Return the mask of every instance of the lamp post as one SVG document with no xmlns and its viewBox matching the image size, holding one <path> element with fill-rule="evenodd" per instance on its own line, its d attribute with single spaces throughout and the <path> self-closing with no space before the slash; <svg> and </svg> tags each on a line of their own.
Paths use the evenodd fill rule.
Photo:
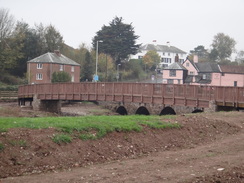
<svg viewBox="0 0 244 183">
<path fill-rule="evenodd" d="M 117 77 L 117 83 L 119 79 L 119 66 L 122 64 L 117 64 L 117 74 L 116 79 Z"/>
<path fill-rule="evenodd" d="M 98 40 L 96 46 L 96 68 L 95 77 L 95 81 L 99 80 L 98 79 L 97 71 L 98 67 L 98 43 L 100 42 L 104 42 L 102 40 Z"/>
</svg>

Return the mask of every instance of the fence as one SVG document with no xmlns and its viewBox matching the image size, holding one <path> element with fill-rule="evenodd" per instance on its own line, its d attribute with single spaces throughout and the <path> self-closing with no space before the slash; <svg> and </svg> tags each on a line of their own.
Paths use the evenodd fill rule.
<svg viewBox="0 0 244 183">
<path fill-rule="evenodd" d="M 0 91 L 0 98 L 1 100 L 10 99 L 17 99 L 18 97 L 18 91 Z"/>
</svg>

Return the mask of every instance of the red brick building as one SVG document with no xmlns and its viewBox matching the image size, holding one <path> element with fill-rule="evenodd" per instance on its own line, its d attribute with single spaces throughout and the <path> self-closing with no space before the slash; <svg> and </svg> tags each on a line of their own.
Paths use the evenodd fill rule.
<svg viewBox="0 0 244 183">
<path fill-rule="evenodd" d="M 63 55 L 58 51 L 54 51 L 54 53 L 49 52 L 31 60 L 27 62 L 28 82 L 29 84 L 34 83 L 51 83 L 52 78 L 52 74 L 55 72 L 63 71 L 69 73 L 71 77 L 71 82 L 80 82 L 80 64 L 79 64 Z"/>
</svg>

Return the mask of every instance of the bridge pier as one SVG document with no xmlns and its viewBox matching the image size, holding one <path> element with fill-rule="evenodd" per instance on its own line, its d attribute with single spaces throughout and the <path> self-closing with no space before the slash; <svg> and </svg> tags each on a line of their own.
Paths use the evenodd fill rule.
<svg viewBox="0 0 244 183">
<path fill-rule="evenodd" d="M 37 96 L 36 94 L 33 98 L 32 107 L 33 105 L 33 110 L 39 111 L 37 110 L 43 111 L 56 113 L 60 114 L 61 112 L 61 100 L 41 100 L 37 98 Z"/>
</svg>

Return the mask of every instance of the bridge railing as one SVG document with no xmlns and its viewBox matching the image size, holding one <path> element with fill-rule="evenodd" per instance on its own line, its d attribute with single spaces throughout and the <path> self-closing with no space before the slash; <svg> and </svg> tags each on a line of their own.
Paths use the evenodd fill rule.
<svg viewBox="0 0 244 183">
<path fill-rule="evenodd" d="M 19 87 L 18 94 L 18 98 L 25 98 L 32 97 L 37 94 L 40 99 L 50 100 L 54 100 L 58 99 L 63 100 L 69 99 L 70 100 L 110 100 L 119 101 L 124 100 L 140 102 L 153 103 L 159 103 L 163 102 L 167 104 L 172 104 L 204 106 L 208 105 L 208 101 L 212 100 L 225 103 L 244 103 L 244 87 L 227 87 L 187 85 L 178 85 L 146 83 L 112 83 L 108 82 L 104 83 L 95 83 L 85 82 L 83 83 L 58 83 L 52 84 L 50 83 L 44 84 L 24 85 Z"/>
</svg>

